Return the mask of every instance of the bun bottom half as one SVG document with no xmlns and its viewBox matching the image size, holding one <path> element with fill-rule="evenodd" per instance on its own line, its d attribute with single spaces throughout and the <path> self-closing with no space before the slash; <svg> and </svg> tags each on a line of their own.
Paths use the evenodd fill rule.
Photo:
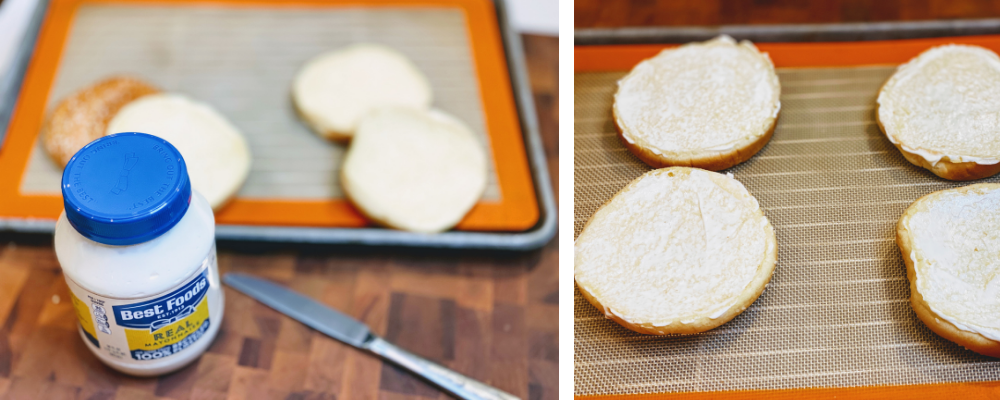
<svg viewBox="0 0 1000 400">
<path fill-rule="evenodd" d="M 730 321 L 743 312 L 760 297 L 772 277 L 777 263 L 778 249 L 777 240 L 773 225 L 767 223 L 765 244 L 766 250 L 763 259 L 754 276 L 732 306 L 716 318 L 701 316 L 688 323 L 681 323 L 677 322 L 666 325 L 657 326 L 649 322 L 631 322 L 612 312 L 593 295 L 586 285 L 581 284 L 574 278 L 575 285 L 586 300 L 602 314 L 625 328 L 639 333 L 651 335 L 686 334 L 694 334 L 704 332 L 718 327 Z M 605 207 L 617 196 L 628 189 L 632 184 L 642 178 L 640 177 L 626 185 L 600 206 L 598 210 Z M 684 173 L 691 170 L 683 167 L 676 167 L 668 169 Z M 585 224 L 581 231 L 586 229 L 592 221 L 593 216 Z"/>
<path fill-rule="evenodd" d="M 899 248 L 906 267 L 910 290 L 910 304 L 919 319 L 932 331 L 938 335 L 967 349 L 983 355 L 994 357 L 1000 357 L 1000 342 L 987 338 L 980 334 L 960 329 L 950 322 L 942 318 L 930 308 L 917 288 L 917 282 L 914 262 L 910 255 L 913 250 L 913 243 L 912 236 L 905 223 L 917 210 L 913 207 L 909 207 L 903 214 L 896 226 L 896 243 Z M 924 196 L 924 198 L 935 194 L 936 192 Z M 920 202 L 923 198 L 913 203 Z"/>
</svg>

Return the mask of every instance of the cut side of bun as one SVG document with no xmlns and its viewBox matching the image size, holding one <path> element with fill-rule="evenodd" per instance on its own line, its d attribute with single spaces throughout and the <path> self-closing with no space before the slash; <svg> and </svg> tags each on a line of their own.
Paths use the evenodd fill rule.
<svg viewBox="0 0 1000 400">
<path fill-rule="evenodd" d="M 106 134 L 125 132 L 138 132 L 150 134 L 165 139 L 178 149 L 185 160 L 192 186 L 208 200 L 214 210 L 220 209 L 241 187 L 249 174 L 251 159 L 249 147 L 245 139 L 236 127 L 209 105 L 175 94 L 158 94 L 144 97 L 131 103 L 121 109 L 108 125 Z"/>
<path fill-rule="evenodd" d="M 715 172 L 683 167 L 673 167 L 650 171 L 631 182 L 594 213 L 575 242 L 575 281 L 583 296 L 607 317 L 627 328 L 644 334 L 692 334 L 718 327 L 741 313 L 760 296 L 773 273 L 777 258 L 777 244 L 773 228 L 763 213 L 754 197 L 735 179 Z"/>
<path fill-rule="evenodd" d="M 747 160 L 763 148 L 770 139 L 780 110 L 780 85 L 771 60 L 748 41 L 738 42 L 724 35 L 707 42 L 693 43 L 663 51 L 654 57 L 643 61 L 618 82 L 618 89 L 614 97 L 613 113 L 620 139 L 629 150 L 644 162 L 653 167 L 688 166 L 716 171 L 731 167 Z"/>
<path fill-rule="evenodd" d="M 367 217 L 379 224 L 396 229 L 428 233 L 444 231 L 456 225 L 478 201 L 486 187 L 487 177 L 487 161 L 485 151 L 470 129 L 454 117 L 437 110 L 426 111 L 409 108 L 384 108 L 371 112 L 360 122 L 357 132 L 346 153 L 341 172 L 341 182 L 348 199 Z"/>
<path fill-rule="evenodd" d="M 351 139 L 361 118 L 379 107 L 408 107 L 427 110 L 432 103 L 432 90 L 429 81 L 417 67 L 401 53 L 386 46 L 371 44 L 358 44 L 342 49 L 323 54 L 309 61 L 296 76 L 293 85 L 293 99 L 298 113 L 316 133 L 328 139 L 346 142 Z"/>
<path fill-rule="evenodd" d="M 929 49 L 898 68 L 880 90 L 877 101 L 877 121 L 884 134 L 902 153 L 909 162 L 929 170 L 939 177 L 952 180 L 974 180 L 994 175 L 1000 172 L 1000 123 L 996 116 L 1000 113 L 1000 57 L 995 53 L 982 47 L 963 45 L 946 45 Z"/>
<path fill-rule="evenodd" d="M 897 243 L 906 266 L 911 292 L 911 304 L 918 317 L 935 333 L 968 349 L 987 356 L 1000 357 L 1000 265 L 997 261 L 1000 243 L 1000 184 L 985 183 L 934 192 L 919 199 L 907 208 L 897 224 Z"/>
<path fill-rule="evenodd" d="M 105 135 L 107 125 L 120 109 L 130 102 L 147 95 L 158 93 L 159 89 L 139 79 L 119 76 L 107 79 L 85 88 L 68 96 L 60 101 L 46 122 L 41 133 L 43 147 L 55 163 L 61 168 L 85 145 Z"/>
</svg>

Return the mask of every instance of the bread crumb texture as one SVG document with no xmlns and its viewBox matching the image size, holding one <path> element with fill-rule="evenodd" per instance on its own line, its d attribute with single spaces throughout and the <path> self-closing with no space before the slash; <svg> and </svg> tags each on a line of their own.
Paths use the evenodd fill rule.
<svg viewBox="0 0 1000 400">
<path fill-rule="evenodd" d="M 575 242 L 575 275 L 577 283 L 605 307 L 605 312 L 616 315 L 630 324 L 646 324 L 652 327 L 691 323 L 701 318 L 718 318 L 747 297 L 746 293 L 768 256 L 774 256 L 773 230 L 754 199 L 741 183 L 725 175 L 697 169 L 676 167 L 651 171 L 633 181 L 594 214 Z M 756 299 L 755 294 L 742 308 Z"/>
<path fill-rule="evenodd" d="M 614 111 L 624 139 L 648 149 L 656 154 L 682 154 L 731 150 L 766 133 L 772 125 L 780 108 L 779 98 L 780 88 L 773 65 L 765 53 L 760 53 L 752 43 L 745 41 L 738 43 L 726 35 L 707 42 L 687 44 L 678 48 L 664 50 L 655 57 L 642 61 L 627 75 L 618 82 L 619 87 L 614 98 Z"/>
<path fill-rule="evenodd" d="M 952 162 L 975 162 L 981 164 L 995 164 L 1000 161 L 1000 91 L 1000 57 L 995 53 L 982 47 L 963 45 L 946 45 L 929 49 L 899 68 L 885 84 L 878 97 L 878 118 L 888 138 L 894 143 L 902 146 L 904 150 L 921 155 L 934 166 L 945 156 Z"/>
<path fill-rule="evenodd" d="M 976 333 L 993 340 L 1000 340 L 1000 185 L 976 185 L 971 187 L 938 192 L 917 201 L 906 214 L 910 217 L 904 220 L 904 228 L 911 236 L 912 246 L 910 255 L 916 276 L 916 288 L 932 311 L 960 329 Z"/>
<path fill-rule="evenodd" d="M 107 125 L 106 135 L 123 132 L 140 132 L 153 135 L 169 141 L 184 157 L 192 187 L 204 196 L 215 210 L 219 210 L 239 191 L 249 174 L 252 158 L 248 143 L 238 128 L 209 104 L 191 99 L 183 95 L 172 93 L 162 93 L 145 96 L 124 106 Z"/>
</svg>

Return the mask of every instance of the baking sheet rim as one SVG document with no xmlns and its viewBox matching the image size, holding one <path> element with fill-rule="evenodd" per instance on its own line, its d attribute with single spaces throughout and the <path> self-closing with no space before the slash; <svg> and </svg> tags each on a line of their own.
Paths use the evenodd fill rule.
<svg viewBox="0 0 1000 400">
<path fill-rule="evenodd" d="M 494 13 L 501 49 L 500 68 L 505 82 L 509 82 L 510 95 L 516 128 L 521 133 L 518 137 L 522 144 L 524 163 L 520 163 L 527 169 L 533 211 L 532 224 L 521 232 L 451 231 L 433 235 L 425 235 L 385 229 L 370 228 L 222 225 L 216 230 L 219 239 L 371 245 L 380 246 L 410 246 L 452 248 L 477 248 L 507 250 L 526 250 L 538 248 L 554 236 L 556 229 L 555 204 L 546 161 L 538 131 L 538 125 L 525 67 L 520 37 L 509 27 L 505 0 L 497 0 L 493 2 L 495 9 L 487 10 Z M 54 219 L 28 217 L 0 217 L 0 229 L 25 232 L 51 232 L 54 226 Z M 35 23 L 41 26 L 36 33 L 28 32 L 24 46 L 36 47 L 46 32 L 42 23 L 51 10 L 46 9 L 37 13 Z M 24 89 L 23 85 L 32 71 L 27 69 L 13 88 L 19 100 Z M 67 25 L 64 30 L 55 35 L 57 40 L 65 42 Z M 379 0 L 381 4 L 397 3 L 402 0 Z M 300 2 L 321 4 L 327 0 L 301 1 Z M 172 3 L 192 2 L 192 0 L 168 0 Z M 245 0 L 251 3 L 274 4 L 257 0 Z M 225 3 L 240 2 L 244 0 L 221 0 Z M 38 56 L 28 49 L 29 59 Z M 484 104 L 489 99 L 496 96 L 484 96 Z M 43 0 L 41 7 L 49 5 Z M 108 2 L 108 0 L 91 0 L 99 2 Z M 23 160 L 22 170 L 28 160 Z M 461 0 L 450 0 L 455 4 Z"/>
</svg>

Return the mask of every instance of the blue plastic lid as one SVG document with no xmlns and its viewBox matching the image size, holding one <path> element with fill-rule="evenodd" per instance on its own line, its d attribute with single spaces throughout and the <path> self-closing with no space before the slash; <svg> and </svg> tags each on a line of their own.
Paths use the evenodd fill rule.
<svg viewBox="0 0 1000 400">
<path fill-rule="evenodd" d="M 185 163 L 178 150 L 166 140 L 145 133 L 127 132 L 102 137 L 88 144 L 75 154 L 65 168 L 62 178 L 62 191 L 67 219 L 80 234 L 97 242 L 110 245 L 130 245 L 154 239 L 172 228 L 184 215 L 190 205 L 191 187 Z"/>
</svg>

